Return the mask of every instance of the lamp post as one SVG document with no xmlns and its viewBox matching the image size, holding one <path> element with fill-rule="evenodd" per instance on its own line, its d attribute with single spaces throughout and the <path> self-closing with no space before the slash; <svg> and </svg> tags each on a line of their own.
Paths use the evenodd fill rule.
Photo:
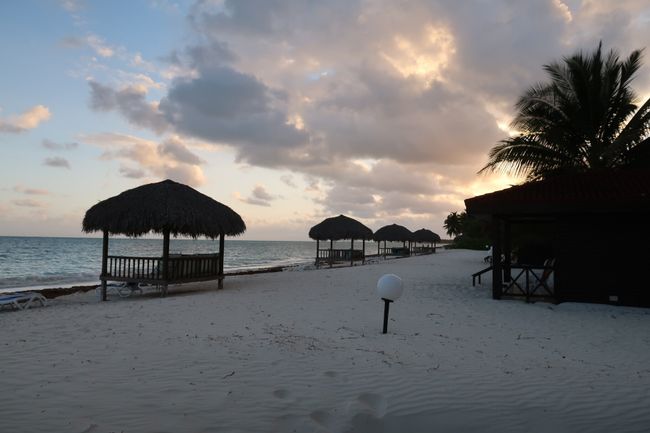
<svg viewBox="0 0 650 433">
<path fill-rule="evenodd" d="M 403 287 L 401 278 L 394 274 L 386 274 L 379 278 L 377 285 L 377 292 L 378 294 L 384 302 L 384 311 L 383 334 L 387 334 L 387 328 L 390 303 L 398 299 L 401 295 L 403 291 Z"/>
</svg>

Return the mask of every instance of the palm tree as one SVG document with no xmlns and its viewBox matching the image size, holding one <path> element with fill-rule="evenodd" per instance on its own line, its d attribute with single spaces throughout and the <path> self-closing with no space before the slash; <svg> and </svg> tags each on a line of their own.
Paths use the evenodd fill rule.
<svg viewBox="0 0 650 433">
<path fill-rule="evenodd" d="M 463 217 L 461 213 L 459 216 L 458 212 L 451 212 L 446 218 L 443 225 L 449 237 L 456 235 L 462 234 L 462 229 L 461 225 Z"/>
<path fill-rule="evenodd" d="M 526 176 L 528 180 L 535 180 L 566 172 L 579 172 L 593 169 L 638 166 L 650 167 L 650 98 L 639 109 L 635 103 L 636 97 L 629 85 L 641 65 L 642 50 L 633 51 L 627 59 L 620 61 L 617 52 L 612 50 L 604 57 L 601 42 L 596 50 L 589 56 L 579 52 L 563 59 L 562 63 L 555 62 L 543 67 L 550 77 L 550 82 L 534 85 L 523 94 L 516 104 L 518 112 L 511 125 L 513 129 L 520 131 L 519 135 L 503 140 L 490 150 L 488 164 L 479 171 L 503 171 Z"/>
</svg>

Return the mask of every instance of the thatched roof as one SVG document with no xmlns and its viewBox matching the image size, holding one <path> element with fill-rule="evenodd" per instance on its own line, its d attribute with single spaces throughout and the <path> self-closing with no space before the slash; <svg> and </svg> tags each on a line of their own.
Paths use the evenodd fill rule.
<svg viewBox="0 0 650 433">
<path fill-rule="evenodd" d="M 403 242 L 412 240 L 413 233 L 410 230 L 403 226 L 395 224 L 391 224 L 380 228 L 374 233 L 373 238 L 376 241 L 388 241 Z"/>
<path fill-rule="evenodd" d="M 565 174 L 539 181 L 531 182 L 464 200 L 468 215 L 505 215 L 528 216 L 571 214 L 579 215 L 601 213 L 650 213 L 650 169 L 646 169 L 604 170 L 594 170 L 589 172 Z"/>
<path fill-rule="evenodd" d="M 422 228 L 422 229 L 418 230 L 413 233 L 413 240 L 417 242 L 432 242 L 436 243 L 442 241 L 439 235 L 435 233 L 430 230 Z"/>
<path fill-rule="evenodd" d="M 172 235 L 183 235 L 192 237 L 205 236 L 209 238 L 215 238 L 222 234 L 229 235 L 240 235 L 246 230 L 246 225 L 240 216 L 228 206 L 224 205 L 186 185 L 169 180 L 149 184 L 125 191 L 118 195 L 97 203 L 86 212 L 82 226 L 84 232 L 90 232 L 107 230 L 112 234 L 123 234 L 131 236 L 139 236 L 150 232 L 161 233 L 168 229 Z"/>
<path fill-rule="evenodd" d="M 309 232 L 309 237 L 316 240 L 330 240 L 353 239 L 362 239 L 371 240 L 373 234 L 372 230 L 358 221 L 343 215 L 338 215 L 340 216 L 328 218 L 311 228 Z"/>
</svg>

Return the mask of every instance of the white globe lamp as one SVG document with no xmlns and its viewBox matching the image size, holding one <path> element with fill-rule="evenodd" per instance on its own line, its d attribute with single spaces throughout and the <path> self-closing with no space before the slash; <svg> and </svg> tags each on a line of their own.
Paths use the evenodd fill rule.
<svg viewBox="0 0 650 433">
<path fill-rule="evenodd" d="M 389 307 L 390 303 L 398 299 L 402 294 L 403 290 L 403 286 L 401 278 L 394 274 L 388 274 L 381 276 L 377 283 L 377 292 L 378 294 L 384 302 L 384 310 L 383 333 L 386 334 L 388 321 Z"/>
</svg>

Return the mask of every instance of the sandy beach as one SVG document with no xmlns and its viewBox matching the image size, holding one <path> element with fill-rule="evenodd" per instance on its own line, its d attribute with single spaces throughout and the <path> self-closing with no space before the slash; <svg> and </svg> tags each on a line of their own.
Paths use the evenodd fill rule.
<svg viewBox="0 0 650 433">
<path fill-rule="evenodd" d="M 484 267 L 482 251 L 444 250 L 436 254 L 346 268 L 234 276 L 226 280 L 224 290 L 211 290 L 212 282 L 173 288 L 167 298 L 145 295 L 99 302 L 94 291 L 55 298 L 47 307 L 0 314 L 2 345 L 0 352 L 0 420 L 2 431 L 21 432 L 540 432 L 648 432 L 650 421 L 650 310 L 590 304 L 529 304 L 519 301 L 492 301 L 488 276 L 480 287 L 471 286 L 471 273 Z M 389 334 L 381 335 L 383 305 L 374 292 L 378 277 L 393 272 L 404 280 L 404 295 L 391 306 Z"/>
</svg>

